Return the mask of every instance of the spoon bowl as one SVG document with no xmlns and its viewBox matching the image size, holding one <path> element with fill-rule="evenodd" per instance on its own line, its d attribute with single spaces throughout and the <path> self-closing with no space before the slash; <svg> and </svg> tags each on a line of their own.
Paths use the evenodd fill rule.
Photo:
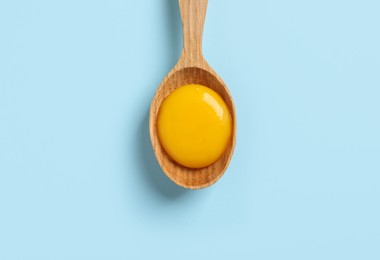
<svg viewBox="0 0 380 260">
<path fill-rule="evenodd" d="M 152 146 L 159 164 L 165 173 L 172 181 L 181 186 L 190 189 L 198 189 L 208 187 L 217 181 L 224 173 L 227 168 L 232 156 L 235 145 L 236 133 L 236 118 L 234 105 L 229 90 L 222 80 L 205 60 L 203 56 L 201 47 L 203 27 L 207 6 L 207 0 L 179 0 L 182 19 L 184 38 L 184 47 L 183 52 L 177 64 L 161 83 L 153 99 L 150 110 L 150 135 Z M 206 167 L 198 169 L 188 168 L 179 164 L 169 157 L 160 143 L 157 130 L 157 119 L 159 110 L 162 103 L 169 94 L 178 88 L 190 84 L 199 84 L 210 88 L 219 94 L 226 104 L 230 112 L 232 121 L 232 133 L 231 138 L 222 156 L 212 164 Z"/>
</svg>

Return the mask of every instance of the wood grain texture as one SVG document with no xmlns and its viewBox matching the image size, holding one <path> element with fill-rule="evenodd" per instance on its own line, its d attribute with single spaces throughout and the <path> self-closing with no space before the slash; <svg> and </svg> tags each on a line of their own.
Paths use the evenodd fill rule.
<svg viewBox="0 0 380 260">
<path fill-rule="evenodd" d="M 156 157 L 160 165 L 164 172 L 172 181 L 181 186 L 190 189 L 198 189 L 207 187 L 215 183 L 225 172 L 231 159 L 235 145 L 236 135 L 236 114 L 232 98 L 228 89 L 222 80 L 208 64 L 204 58 L 202 51 L 202 39 L 203 29 L 206 13 L 208 0 L 179 0 L 182 21 L 184 45 L 181 56 L 177 64 L 164 79 L 158 88 L 151 105 L 150 112 L 150 134 L 152 146 Z M 160 143 L 157 131 L 157 117 L 161 104 L 168 95 L 177 88 L 190 84 L 200 84 L 208 87 L 214 90 L 222 97 L 229 109 L 232 117 L 232 134 L 231 139 L 223 155 L 215 162 L 211 165 L 200 169 L 194 169 L 185 167 L 177 163 L 167 155 Z"/>
</svg>

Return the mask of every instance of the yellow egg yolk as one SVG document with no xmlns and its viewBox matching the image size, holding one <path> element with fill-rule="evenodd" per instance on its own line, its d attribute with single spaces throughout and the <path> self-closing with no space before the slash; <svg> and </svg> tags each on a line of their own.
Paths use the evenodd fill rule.
<svg viewBox="0 0 380 260">
<path fill-rule="evenodd" d="M 231 115 L 224 101 L 216 92 L 209 88 L 198 84 L 191 84 L 176 89 L 163 101 L 158 114 L 157 129 L 160 142 L 167 154 L 178 163 L 189 168 L 202 168 L 210 165 L 220 158 L 230 141 L 232 130 Z"/>
</svg>

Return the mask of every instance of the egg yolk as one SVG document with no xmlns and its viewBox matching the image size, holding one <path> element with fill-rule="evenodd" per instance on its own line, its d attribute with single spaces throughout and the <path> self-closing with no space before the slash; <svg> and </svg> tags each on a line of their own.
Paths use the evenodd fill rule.
<svg viewBox="0 0 380 260">
<path fill-rule="evenodd" d="M 160 142 L 167 154 L 178 163 L 189 168 L 202 168 L 210 165 L 220 158 L 227 146 L 230 140 L 232 131 L 231 116 L 229 111 L 224 101 L 216 92 L 209 88 L 198 84 L 191 84 L 176 89 L 163 101 L 158 114 L 157 129 Z"/>
</svg>

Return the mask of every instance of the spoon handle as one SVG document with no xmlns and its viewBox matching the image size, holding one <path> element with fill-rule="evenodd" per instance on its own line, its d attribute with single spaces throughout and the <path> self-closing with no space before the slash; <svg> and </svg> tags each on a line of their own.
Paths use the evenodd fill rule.
<svg viewBox="0 0 380 260">
<path fill-rule="evenodd" d="M 182 19 L 183 37 L 183 42 L 184 44 L 183 51 L 181 56 L 182 66 L 190 66 L 198 64 L 203 61 L 202 46 L 202 37 L 204 24 L 206 13 L 207 8 L 208 0 L 179 0 L 179 5 Z"/>
</svg>

